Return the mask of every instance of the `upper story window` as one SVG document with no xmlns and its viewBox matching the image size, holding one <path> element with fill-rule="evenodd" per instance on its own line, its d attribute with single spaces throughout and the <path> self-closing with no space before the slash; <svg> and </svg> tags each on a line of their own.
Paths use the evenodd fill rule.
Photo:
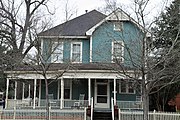
<svg viewBox="0 0 180 120">
<path fill-rule="evenodd" d="M 117 31 L 122 31 L 123 29 L 123 22 L 115 22 L 114 25 L 114 30 Z"/>
<path fill-rule="evenodd" d="M 77 63 L 81 63 L 82 61 L 82 42 L 72 42 L 71 47 L 71 58 L 72 62 Z"/>
<path fill-rule="evenodd" d="M 127 93 L 134 94 L 135 92 L 134 86 L 134 82 L 132 80 L 126 79 L 123 79 L 119 80 L 119 93 Z"/>
<path fill-rule="evenodd" d="M 120 63 L 118 62 L 122 63 L 124 60 L 123 55 L 124 57 L 124 45 L 123 41 L 113 41 L 112 46 L 112 60 L 113 62 L 117 62 Z"/>
<path fill-rule="evenodd" d="M 52 47 L 51 60 L 52 63 L 62 63 L 63 61 L 63 42 L 53 42 Z"/>
</svg>

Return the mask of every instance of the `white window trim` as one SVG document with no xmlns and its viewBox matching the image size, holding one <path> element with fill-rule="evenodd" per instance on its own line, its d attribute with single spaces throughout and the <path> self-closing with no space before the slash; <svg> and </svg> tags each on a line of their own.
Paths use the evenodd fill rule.
<svg viewBox="0 0 180 120">
<path fill-rule="evenodd" d="M 122 41 L 112 41 L 112 55 L 111 59 L 112 63 L 116 63 L 114 61 L 114 43 L 117 42 L 121 42 L 122 44 L 122 55 L 120 59 L 122 59 L 121 63 L 124 63 L 124 42 Z"/>
<path fill-rule="evenodd" d="M 70 58 L 73 64 L 74 63 L 82 63 L 82 42 L 72 42 L 71 45 L 71 54 Z M 80 44 L 80 61 L 78 62 L 73 62 L 72 59 L 72 55 L 73 51 L 72 53 L 73 49 L 73 44 Z"/>
<path fill-rule="evenodd" d="M 114 22 L 114 31 L 123 31 L 123 22 L 121 21 L 117 22 Z M 116 26 L 117 24 L 121 24 L 121 28 L 119 29 L 118 30 Z"/>
<path fill-rule="evenodd" d="M 128 87 L 129 80 L 127 78 L 125 82 L 126 82 L 126 92 L 121 92 L 121 78 L 119 81 L 119 93 L 122 94 L 136 94 L 136 91 L 133 87 L 134 91 L 135 92 L 130 93 L 129 90 L 129 85 Z"/>
<path fill-rule="evenodd" d="M 58 61 L 52 61 L 53 55 L 56 54 L 60 54 L 58 53 L 54 53 L 54 50 L 52 50 L 53 49 L 52 47 L 51 49 L 52 53 L 51 54 L 51 64 L 52 62 L 55 63 L 63 63 L 63 56 L 64 58 L 63 54 L 64 46 L 63 42 L 59 41 L 54 41 L 53 44 L 58 44 L 56 45 L 62 44 L 62 61 L 56 60 Z M 52 46 L 53 46 L 53 45 L 52 44 Z"/>
</svg>

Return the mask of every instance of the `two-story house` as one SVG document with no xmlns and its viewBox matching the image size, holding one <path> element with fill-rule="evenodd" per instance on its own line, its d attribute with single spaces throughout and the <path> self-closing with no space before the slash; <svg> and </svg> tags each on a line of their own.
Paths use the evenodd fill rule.
<svg viewBox="0 0 180 120">
<path fill-rule="evenodd" d="M 143 34 L 142 27 L 133 19 L 121 9 L 118 9 L 107 16 L 95 10 L 86 13 L 82 15 L 45 31 L 39 34 L 39 39 L 41 43 L 41 51 L 43 62 L 48 64 L 49 66 L 46 72 L 47 77 L 49 80 L 49 94 L 53 100 L 51 106 L 57 107 L 60 109 L 67 108 L 71 108 L 75 106 L 87 107 L 89 104 L 95 108 L 104 108 L 111 109 L 112 103 L 123 109 L 130 109 L 132 108 L 137 109 L 141 108 L 141 104 L 137 104 L 141 102 L 140 87 L 132 78 L 141 78 L 136 67 L 140 63 L 141 49 L 141 39 L 143 39 Z M 8 77 L 7 81 L 6 100 L 6 107 L 10 106 L 8 98 L 8 92 L 12 83 L 15 87 L 14 97 L 17 101 L 18 98 L 23 99 L 27 97 L 33 98 L 31 106 L 35 107 L 45 106 L 45 94 L 46 96 L 44 77 L 31 67 L 22 66 L 16 68 L 12 71 L 5 71 Z M 63 73 L 57 78 L 57 73 Z M 17 80 L 22 82 L 18 86 Z M 37 71 L 42 71 L 39 67 Z M 81 103 L 77 103 L 80 101 L 81 99 Z"/>
</svg>

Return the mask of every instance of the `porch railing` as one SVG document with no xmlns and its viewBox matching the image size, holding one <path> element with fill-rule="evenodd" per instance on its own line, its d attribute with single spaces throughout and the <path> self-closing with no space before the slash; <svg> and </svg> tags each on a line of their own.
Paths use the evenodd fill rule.
<svg viewBox="0 0 180 120">
<path fill-rule="evenodd" d="M 120 109 L 135 109 L 139 110 L 142 109 L 143 106 L 141 105 L 143 105 L 141 101 L 117 101 L 117 104 Z"/>
<path fill-rule="evenodd" d="M 8 108 L 12 108 L 16 107 L 16 109 L 21 108 L 32 108 L 33 106 L 33 100 L 20 100 L 8 99 L 7 109 Z M 88 100 L 63 100 L 63 107 L 61 108 L 83 108 L 88 107 Z M 61 107 L 60 104 L 61 106 L 60 102 L 62 101 L 56 99 L 48 101 L 50 102 L 50 107 L 53 108 L 57 108 L 59 109 Z M 46 100 L 45 99 L 41 99 L 40 102 L 39 104 L 37 99 L 36 103 L 36 108 L 45 108 L 46 104 Z"/>
</svg>

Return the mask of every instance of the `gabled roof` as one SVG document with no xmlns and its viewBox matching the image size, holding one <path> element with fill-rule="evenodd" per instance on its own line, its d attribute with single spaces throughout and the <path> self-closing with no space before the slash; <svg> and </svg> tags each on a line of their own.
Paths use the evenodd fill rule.
<svg viewBox="0 0 180 120">
<path fill-rule="evenodd" d="M 102 19 L 99 23 L 94 26 L 86 32 L 86 35 L 92 35 L 92 34 L 96 29 L 97 28 L 103 23 L 106 21 L 110 20 L 111 21 L 129 21 L 136 25 L 138 26 L 136 27 L 139 27 L 142 31 L 143 29 L 144 28 L 131 17 L 125 12 L 121 9 L 119 8 L 116 9 L 116 10 L 109 14 L 106 18 Z"/>
<path fill-rule="evenodd" d="M 94 26 L 104 19 L 107 16 L 95 10 L 93 10 L 89 12 L 73 19 L 62 24 L 56 26 L 52 28 L 40 33 L 39 35 L 40 37 L 47 36 L 84 36 L 86 35 L 86 31 L 87 31 Z"/>
</svg>

